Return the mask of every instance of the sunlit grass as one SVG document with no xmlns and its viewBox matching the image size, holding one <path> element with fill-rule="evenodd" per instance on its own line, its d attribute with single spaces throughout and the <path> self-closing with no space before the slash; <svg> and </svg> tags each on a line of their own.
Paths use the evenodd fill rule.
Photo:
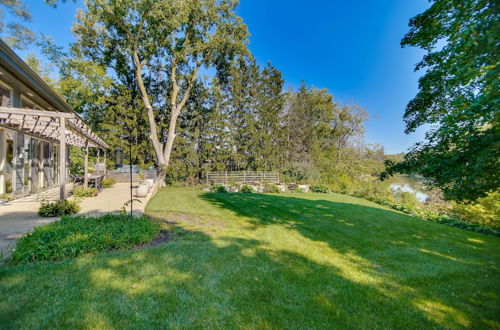
<svg viewBox="0 0 500 330">
<path fill-rule="evenodd" d="M 108 253 L 50 264 L 35 264 L 12 268 L 2 268 L 0 276 L 0 326 L 26 328 L 228 328 L 464 328 L 499 327 L 500 277 L 499 267 L 500 239 L 413 218 L 361 199 L 335 194 L 209 194 L 196 189 L 169 188 L 161 191 L 148 205 L 147 212 L 156 218 L 169 220 L 171 229 L 186 232 L 170 243 L 142 250 Z"/>
</svg>

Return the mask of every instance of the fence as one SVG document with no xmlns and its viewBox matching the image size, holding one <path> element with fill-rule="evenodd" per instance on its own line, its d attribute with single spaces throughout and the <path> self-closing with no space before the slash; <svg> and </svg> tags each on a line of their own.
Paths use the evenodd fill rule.
<svg viewBox="0 0 500 330">
<path fill-rule="evenodd" d="M 207 183 L 214 184 L 220 184 L 241 183 L 279 183 L 279 171 L 222 171 L 218 172 L 207 172 Z"/>
</svg>

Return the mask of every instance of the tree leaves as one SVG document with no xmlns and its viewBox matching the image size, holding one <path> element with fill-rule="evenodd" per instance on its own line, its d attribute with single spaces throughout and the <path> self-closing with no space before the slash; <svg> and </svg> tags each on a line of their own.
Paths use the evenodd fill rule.
<svg viewBox="0 0 500 330">
<path fill-rule="evenodd" d="M 410 133 L 423 124 L 435 124 L 434 128 L 427 132 L 425 141 L 414 146 L 402 163 L 389 164 L 386 174 L 403 173 L 419 173 L 425 176 L 430 183 L 443 189 L 447 198 L 461 200 L 473 200 L 499 188 L 498 174 L 500 170 L 498 131 L 499 115 L 498 104 L 500 99 L 499 58 L 500 22 L 497 17 L 500 12 L 500 5 L 497 1 L 479 0 L 435 0 L 429 9 L 410 20 L 410 30 L 401 42 L 402 46 L 416 46 L 424 49 L 428 52 L 417 65 L 415 70 L 425 70 L 425 74 L 419 79 L 419 91 L 413 100 L 409 102 L 404 117 L 407 127 L 405 132 Z"/>
</svg>

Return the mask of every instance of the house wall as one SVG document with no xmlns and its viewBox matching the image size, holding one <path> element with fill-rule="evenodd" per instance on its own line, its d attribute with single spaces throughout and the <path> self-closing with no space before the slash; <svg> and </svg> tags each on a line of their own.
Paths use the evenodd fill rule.
<svg viewBox="0 0 500 330">
<path fill-rule="evenodd" d="M 59 166 L 58 157 L 59 144 L 36 137 L 25 132 L 21 132 L 4 125 L 0 121 L 0 194 L 5 193 L 10 193 L 15 197 L 24 196 L 44 190 L 59 184 L 58 170 Z M 0 78 L 0 104 L 3 106 L 9 106 L 17 108 L 27 108 L 45 110 L 44 106 L 34 100 L 36 95 L 32 93 L 22 93 L 14 88 L 11 79 L 9 83 Z M 69 156 L 66 161 L 66 175 L 68 178 L 69 161 Z M 70 155 L 68 149 L 66 155 Z"/>
</svg>

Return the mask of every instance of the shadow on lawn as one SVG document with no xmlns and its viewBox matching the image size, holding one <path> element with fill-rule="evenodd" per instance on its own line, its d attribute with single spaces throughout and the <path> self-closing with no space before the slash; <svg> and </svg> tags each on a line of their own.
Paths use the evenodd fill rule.
<svg viewBox="0 0 500 330">
<path fill-rule="evenodd" d="M 478 267 L 485 271 L 479 276 L 494 276 L 498 285 L 500 278 L 497 262 L 492 254 L 498 254 L 498 250 L 487 246 L 485 241 L 491 239 L 480 234 L 472 233 L 422 220 L 387 209 L 318 199 L 314 200 L 279 195 L 261 194 L 213 194 L 207 193 L 202 195 L 203 199 L 219 207 L 231 210 L 235 215 L 246 217 L 256 230 L 264 226 L 279 225 L 297 232 L 306 239 L 327 244 L 332 250 L 358 266 L 357 272 L 372 279 L 381 294 L 388 295 L 407 302 L 423 311 L 436 310 L 435 315 L 439 315 L 439 324 L 445 323 L 454 327 L 465 325 L 467 319 L 479 316 L 472 324 L 476 325 L 491 326 L 491 321 L 480 318 L 485 315 L 472 315 L 474 308 L 492 316 L 498 326 L 499 319 L 498 312 L 499 291 L 497 286 L 490 282 L 491 286 L 482 291 L 472 285 L 469 292 L 456 292 L 453 274 L 466 274 Z M 442 279 L 435 277 L 439 273 L 448 278 L 441 284 L 434 285 L 433 281 Z M 442 296 L 454 296 L 452 300 L 443 301 Z M 488 299 L 493 299 L 494 306 L 488 306 Z M 461 281 L 482 280 L 466 278 Z M 491 258 L 482 258 L 489 254 Z"/>
<path fill-rule="evenodd" d="M 421 248 L 428 248 L 444 255 L 449 251 L 449 244 L 459 244 L 474 251 L 481 250 L 486 251 L 488 247 L 484 243 L 484 235 L 453 228 L 419 219 L 389 209 L 319 199 L 315 200 L 271 194 L 221 194 L 205 193 L 200 197 L 218 207 L 230 210 L 239 216 L 246 217 L 254 229 L 270 225 L 282 225 L 287 228 L 296 230 L 309 239 L 328 243 L 331 247 L 343 252 L 350 251 L 362 252 L 365 248 L 370 252 L 378 248 L 384 249 L 391 245 L 406 246 L 410 249 Z M 460 256 L 454 261 L 467 263 L 465 256 Z M 469 239 L 474 235 L 477 239 Z"/>
<path fill-rule="evenodd" d="M 394 227 L 406 217 L 394 212 L 358 205 L 345 214 L 353 205 L 320 200 L 315 201 L 279 196 L 259 195 L 205 194 L 204 199 L 248 218 L 253 226 L 280 224 L 310 240 L 325 243 L 337 256 L 336 263 L 305 257 L 302 253 L 269 248 L 265 240 L 237 237 L 227 235 L 215 238 L 200 232 L 191 232 L 170 243 L 142 250 L 110 253 L 58 263 L 38 264 L 0 269 L 0 327 L 11 328 L 168 328 L 422 328 L 445 327 L 451 328 L 496 326 L 499 317 L 495 315 L 498 289 L 485 287 L 478 291 L 449 293 L 454 288 L 434 286 L 422 278 L 407 275 L 427 272 L 418 265 L 432 259 L 440 270 L 450 268 L 450 277 L 461 267 L 470 270 L 466 255 L 457 256 L 441 247 L 433 249 L 430 240 L 440 239 L 452 241 L 458 239 L 439 232 L 438 227 L 426 235 L 417 222 L 414 229 L 405 232 Z M 361 213 L 389 219 L 390 226 L 378 219 L 362 220 Z M 360 237 L 365 228 L 371 228 L 372 237 Z M 480 243 L 470 243 L 471 247 L 463 247 L 476 253 Z M 393 263 L 386 263 L 387 255 L 377 253 L 390 253 Z M 426 249 L 438 255 L 417 250 Z M 446 253 L 454 259 L 442 257 Z"/>
<path fill-rule="evenodd" d="M 401 327 L 416 324 L 423 328 L 431 328 L 437 324 L 427 318 L 424 312 L 411 306 L 399 314 L 393 312 L 401 309 L 401 302 L 369 285 L 353 282 L 343 277 L 341 269 L 316 263 L 298 254 L 284 251 L 268 253 L 257 240 L 234 238 L 223 239 L 216 244 L 199 233 L 193 233 L 190 239 L 139 251 L 102 255 L 54 264 L 41 264 L 0 271 L 2 299 L 0 303 L 0 317 L 4 328 L 168 328 L 291 328 L 295 327 L 326 328 L 336 327 L 373 328 Z M 188 245 L 195 239 L 199 248 L 194 250 Z M 445 319 L 449 324 L 460 326 L 454 319 Z"/>
</svg>

